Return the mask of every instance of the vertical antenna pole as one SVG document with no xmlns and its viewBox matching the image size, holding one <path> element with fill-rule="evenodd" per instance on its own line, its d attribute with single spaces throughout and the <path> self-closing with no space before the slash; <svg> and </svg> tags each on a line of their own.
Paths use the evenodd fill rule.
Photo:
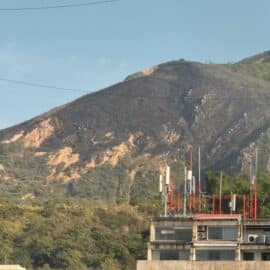
<svg viewBox="0 0 270 270">
<path fill-rule="evenodd" d="M 165 218 L 168 214 L 168 195 L 169 191 L 170 179 L 170 168 L 168 165 L 166 168 L 165 184 L 165 199 L 164 212 Z"/>
<path fill-rule="evenodd" d="M 192 171 L 193 163 L 192 150 L 191 148 L 190 153 L 190 165 L 189 163 L 190 167 L 191 172 Z"/>
<path fill-rule="evenodd" d="M 252 218 L 253 218 L 253 187 L 252 180 L 253 182 L 252 171 L 252 164 L 250 163 L 249 173 L 250 175 L 249 174 L 250 180 L 250 194 L 249 198 L 250 196 L 249 201 L 249 217 Z"/>
<path fill-rule="evenodd" d="M 215 214 L 215 194 L 213 194 L 212 199 L 212 214 Z"/>
<path fill-rule="evenodd" d="M 180 190 L 178 193 L 177 209 L 177 212 L 179 215 L 181 206 L 181 202 L 180 199 L 181 201 L 180 194 Z"/>
<path fill-rule="evenodd" d="M 200 148 L 199 146 L 198 155 L 198 186 L 199 194 L 202 192 L 201 187 L 201 155 Z"/>
<path fill-rule="evenodd" d="M 258 150 L 256 146 L 255 155 L 255 173 L 256 179 L 257 181 L 258 169 Z"/>
<path fill-rule="evenodd" d="M 169 186 L 165 185 L 164 198 L 164 216 L 167 217 L 167 207 L 168 193 L 168 187 Z"/>
<path fill-rule="evenodd" d="M 168 165 L 166 168 L 166 177 L 165 182 L 166 180 L 166 185 L 169 185 L 170 183 L 170 168 Z"/>
<path fill-rule="evenodd" d="M 192 179 L 192 177 L 190 181 L 189 179 L 189 211 L 191 214 L 192 210 L 192 181 L 193 183 Z"/>
<path fill-rule="evenodd" d="M 164 188 L 163 187 L 163 176 L 164 175 L 160 174 L 159 179 L 159 192 L 162 193 Z"/>
<path fill-rule="evenodd" d="M 220 184 L 219 199 L 219 214 L 223 213 L 222 212 L 222 172 L 220 172 Z"/>
<path fill-rule="evenodd" d="M 193 185 L 192 183 L 192 187 L 193 189 L 192 192 L 192 205 L 191 207 L 193 212 L 195 210 L 196 202 L 196 179 L 194 175 L 192 178 Z"/>
<path fill-rule="evenodd" d="M 195 196 L 196 193 L 196 179 L 194 175 L 193 178 L 193 191 L 192 191 Z"/>
<path fill-rule="evenodd" d="M 161 195 L 161 203 L 162 207 L 164 207 L 165 195 L 165 186 L 163 180 L 163 176 L 161 173 L 159 176 L 159 191 Z"/>
<path fill-rule="evenodd" d="M 257 216 L 257 185 L 258 169 L 258 150 L 256 146 L 255 155 L 255 171 L 254 188 L 254 217 L 256 220 Z"/>
<path fill-rule="evenodd" d="M 198 200 L 199 212 L 201 212 L 202 196 L 201 178 L 201 150 L 199 146 L 198 153 L 198 194 L 199 192 L 198 196 Z"/>
<path fill-rule="evenodd" d="M 192 211 L 192 199 L 193 195 L 192 197 L 193 183 L 193 163 L 192 148 L 190 151 L 190 170 L 191 174 L 189 178 L 190 188 L 189 193 L 190 191 L 189 200 L 189 210 L 191 214 Z"/>
<path fill-rule="evenodd" d="M 187 168 L 185 165 L 184 172 L 184 204 L 183 211 L 183 215 L 186 216 L 186 212 L 187 196 Z"/>
</svg>

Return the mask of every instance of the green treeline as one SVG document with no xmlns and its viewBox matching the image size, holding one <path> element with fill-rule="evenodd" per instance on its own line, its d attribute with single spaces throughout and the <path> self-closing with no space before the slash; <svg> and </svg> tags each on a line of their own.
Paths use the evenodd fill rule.
<svg viewBox="0 0 270 270">
<path fill-rule="evenodd" d="M 32 204 L 19 204 L 11 199 L 0 200 L 0 264 L 19 264 L 29 269 L 64 269 L 131 270 L 135 269 L 136 260 L 146 258 L 149 233 L 149 218 L 160 212 L 161 203 L 158 196 L 154 198 L 138 198 L 132 207 L 127 203 L 119 203 L 118 205 L 98 204 L 91 201 L 68 198 L 50 200 L 37 203 L 37 200 L 33 200 Z M 260 176 L 257 181 L 257 187 L 259 206 L 259 216 L 270 216 L 270 176 Z M 249 177 L 244 175 L 233 177 L 223 174 L 223 194 L 237 193 L 242 194 L 249 194 Z M 208 172 L 206 178 L 204 189 L 209 194 L 219 194 L 219 173 Z"/>
<path fill-rule="evenodd" d="M 27 205 L 19 206 L 9 201 L 0 201 L 0 264 L 19 264 L 30 269 L 102 269 L 106 270 L 123 269 L 135 269 L 136 260 L 145 258 L 148 233 L 148 223 L 146 218 L 133 207 L 126 205 L 121 205 L 112 207 L 106 206 L 93 206 L 93 203 L 87 202 L 80 203 L 68 201 L 59 203 L 54 201 L 50 201 L 40 204 Z"/>
</svg>

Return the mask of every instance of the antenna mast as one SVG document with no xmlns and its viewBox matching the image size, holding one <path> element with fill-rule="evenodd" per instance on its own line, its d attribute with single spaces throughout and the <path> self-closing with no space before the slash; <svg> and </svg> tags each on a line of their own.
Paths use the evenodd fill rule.
<svg viewBox="0 0 270 270">
<path fill-rule="evenodd" d="M 199 194 L 202 192 L 201 187 L 201 153 L 200 148 L 199 146 L 198 153 L 198 186 Z"/>
<path fill-rule="evenodd" d="M 184 172 L 184 202 L 183 215 L 186 216 L 187 200 L 187 168 L 185 165 Z"/>
</svg>

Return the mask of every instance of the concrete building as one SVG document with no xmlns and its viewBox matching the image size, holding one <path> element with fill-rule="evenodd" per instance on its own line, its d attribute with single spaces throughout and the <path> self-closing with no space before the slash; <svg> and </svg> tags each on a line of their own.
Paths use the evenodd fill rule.
<svg viewBox="0 0 270 270">
<path fill-rule="evenodd" d="M 159 190 L 162 198 L 163 210 L 163 214 L 153 219 L 150 226 L 150 239 L 148 246 L 147 261 L 139 261 L 137 265 L 137 270 L 174 270 L 178 269 L 185 270 L 201 270 L 205 269 L 210 270 L 230 270 L 235 267 L 242 270 L 262 270 L 270 269 L 270 219 L 257 219 L 258 205 L 256 184 L 257 182 L 256 175 L 250 175 L 250 189 L 249 194 L 223 194 L 222 189 L 223 178 L 221 172 L 219 180 L 219 194 L 209 194 L 202 192 L 200 173 L 200 166 L 199 164 L 198 183 L 192 173 L 192 153 L 191 151 L 189 166 L 184 168 L 184 184 L 181 193 L 181 187 L 176 193 L 174 184 L 170 178 L 170 167 L 166 167 L 166 175 L 160 175 L 159 182 Z M 257 152 L 256 150 L 255 167 L 255 172 L 257 172 Z M 199 162 L 200 160 L 200 150 L 199 152 Z"/>
<path fill-rule="evenodd" d="M 225 261 L 270 261 L 270 219 L 242 220 L 241 215 L 235 214 L 220 215 L 206 214 L 194 214 L 193 216 L 187 217 L 158 217 L 153 220 L 150 227 L 150 241 L 148 245 L 148 260 L 178 260 L 201 261 L 216 261 L 220 260 Z"/>
<path fill-rule="evenodd" d="M 184 217 L 177 216 L 157 217 L 151 222 L 150 229 L 150 240 L 148 247 L 147 261 L 138 262 L 137 270 L 152 269 L 159 270 L 170 269 L 188 269 L 187 264 L 192 268 L 189 269 L 203 269 L 204 265 L 206 269 L 225 269 L 223 265 L 228 265 L 228 269 L 232 269 L 232 262 L 237 262 L 240 269 L 257 269 L 258 264 L 248 264 L 243 261 L 269 261 L 268 263 L 262 262 L 260 269 L 270 269 L 270 223 L 270 219 L 253 219 L 243 220 L 241 215 L 235 214 L 217 215 L 209 214 L 193 214 L 195 215 Z M 188 261 L 195 262 L 189 265 Z M 213 260 L 212 268 L 209 268 Z"/>
</svg>

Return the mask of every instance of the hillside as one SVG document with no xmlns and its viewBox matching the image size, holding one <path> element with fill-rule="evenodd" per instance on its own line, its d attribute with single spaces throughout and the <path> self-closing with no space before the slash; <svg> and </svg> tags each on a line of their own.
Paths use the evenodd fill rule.
<svg viewBox="0 0 270 270">
<path fill-rule="evenodd" d="M 132 270 L 136 268 L 136 259 L 141 259 L 145 258 L 148 233 L 148 225 L 145 221 L 145 216 L 141 215 L 132 207 L 123 205 L 115 207 L 107 208 L 103 206 L 94 206 L 89 203 L 78 203 L 69 201 L 59 203 L 52 201 L 43 204 L 27 205 L 20 205 L 9 202 L 0 201 L 0 207 L 1 227 L 0 260 L 1 264 L 11 264 L 16 262 L 30 270 L 73 269 L 88 270 Z"/>
<path fill-rule="evenodd" d="M 232 65 L 228 65 L 232 70 L 232 71 L 241 73 L 242 75 L 252 77 L 258 79 L 264 80 L 269 82 L 270 80 L 270 51 L 267 51 L 260 54 L 244 59 L 238 63 Z"/>
<path fill-rule="evenodd" d="M 164 170 L 166 162 L 173 167 L 174 178 L 177 182 L 181 181 L 181 173 L 188 149 L 193 146 L 194 151 L 201 145 L 203 171 L 223 169 L 230 174 L 247 171 L 256 145 L 259 149 L 259 168 L 261 173 L 270 171 L 269 145 L 270 139 L 270 110 L 269 103 L 270 91 L 269 62 L 265 56 L 264 61 L 258 56 L 233 64 L 222 65 L 191 62 L 182 60 L 165 63 L 127 77 L 124 81 L 103 90 L 82 97 L 72 102 L 19 125 L 0 131 L 0 196 L 11 196 L 25 200 L 53 196 L 70 196 L 114 203 L 126 201 L 135 204 L 148 197 L 152 197 L 157 191 L 157 175 Z M 258 61 L 264 65 L 265 73 L 256 72 Z"/>
</svg>

